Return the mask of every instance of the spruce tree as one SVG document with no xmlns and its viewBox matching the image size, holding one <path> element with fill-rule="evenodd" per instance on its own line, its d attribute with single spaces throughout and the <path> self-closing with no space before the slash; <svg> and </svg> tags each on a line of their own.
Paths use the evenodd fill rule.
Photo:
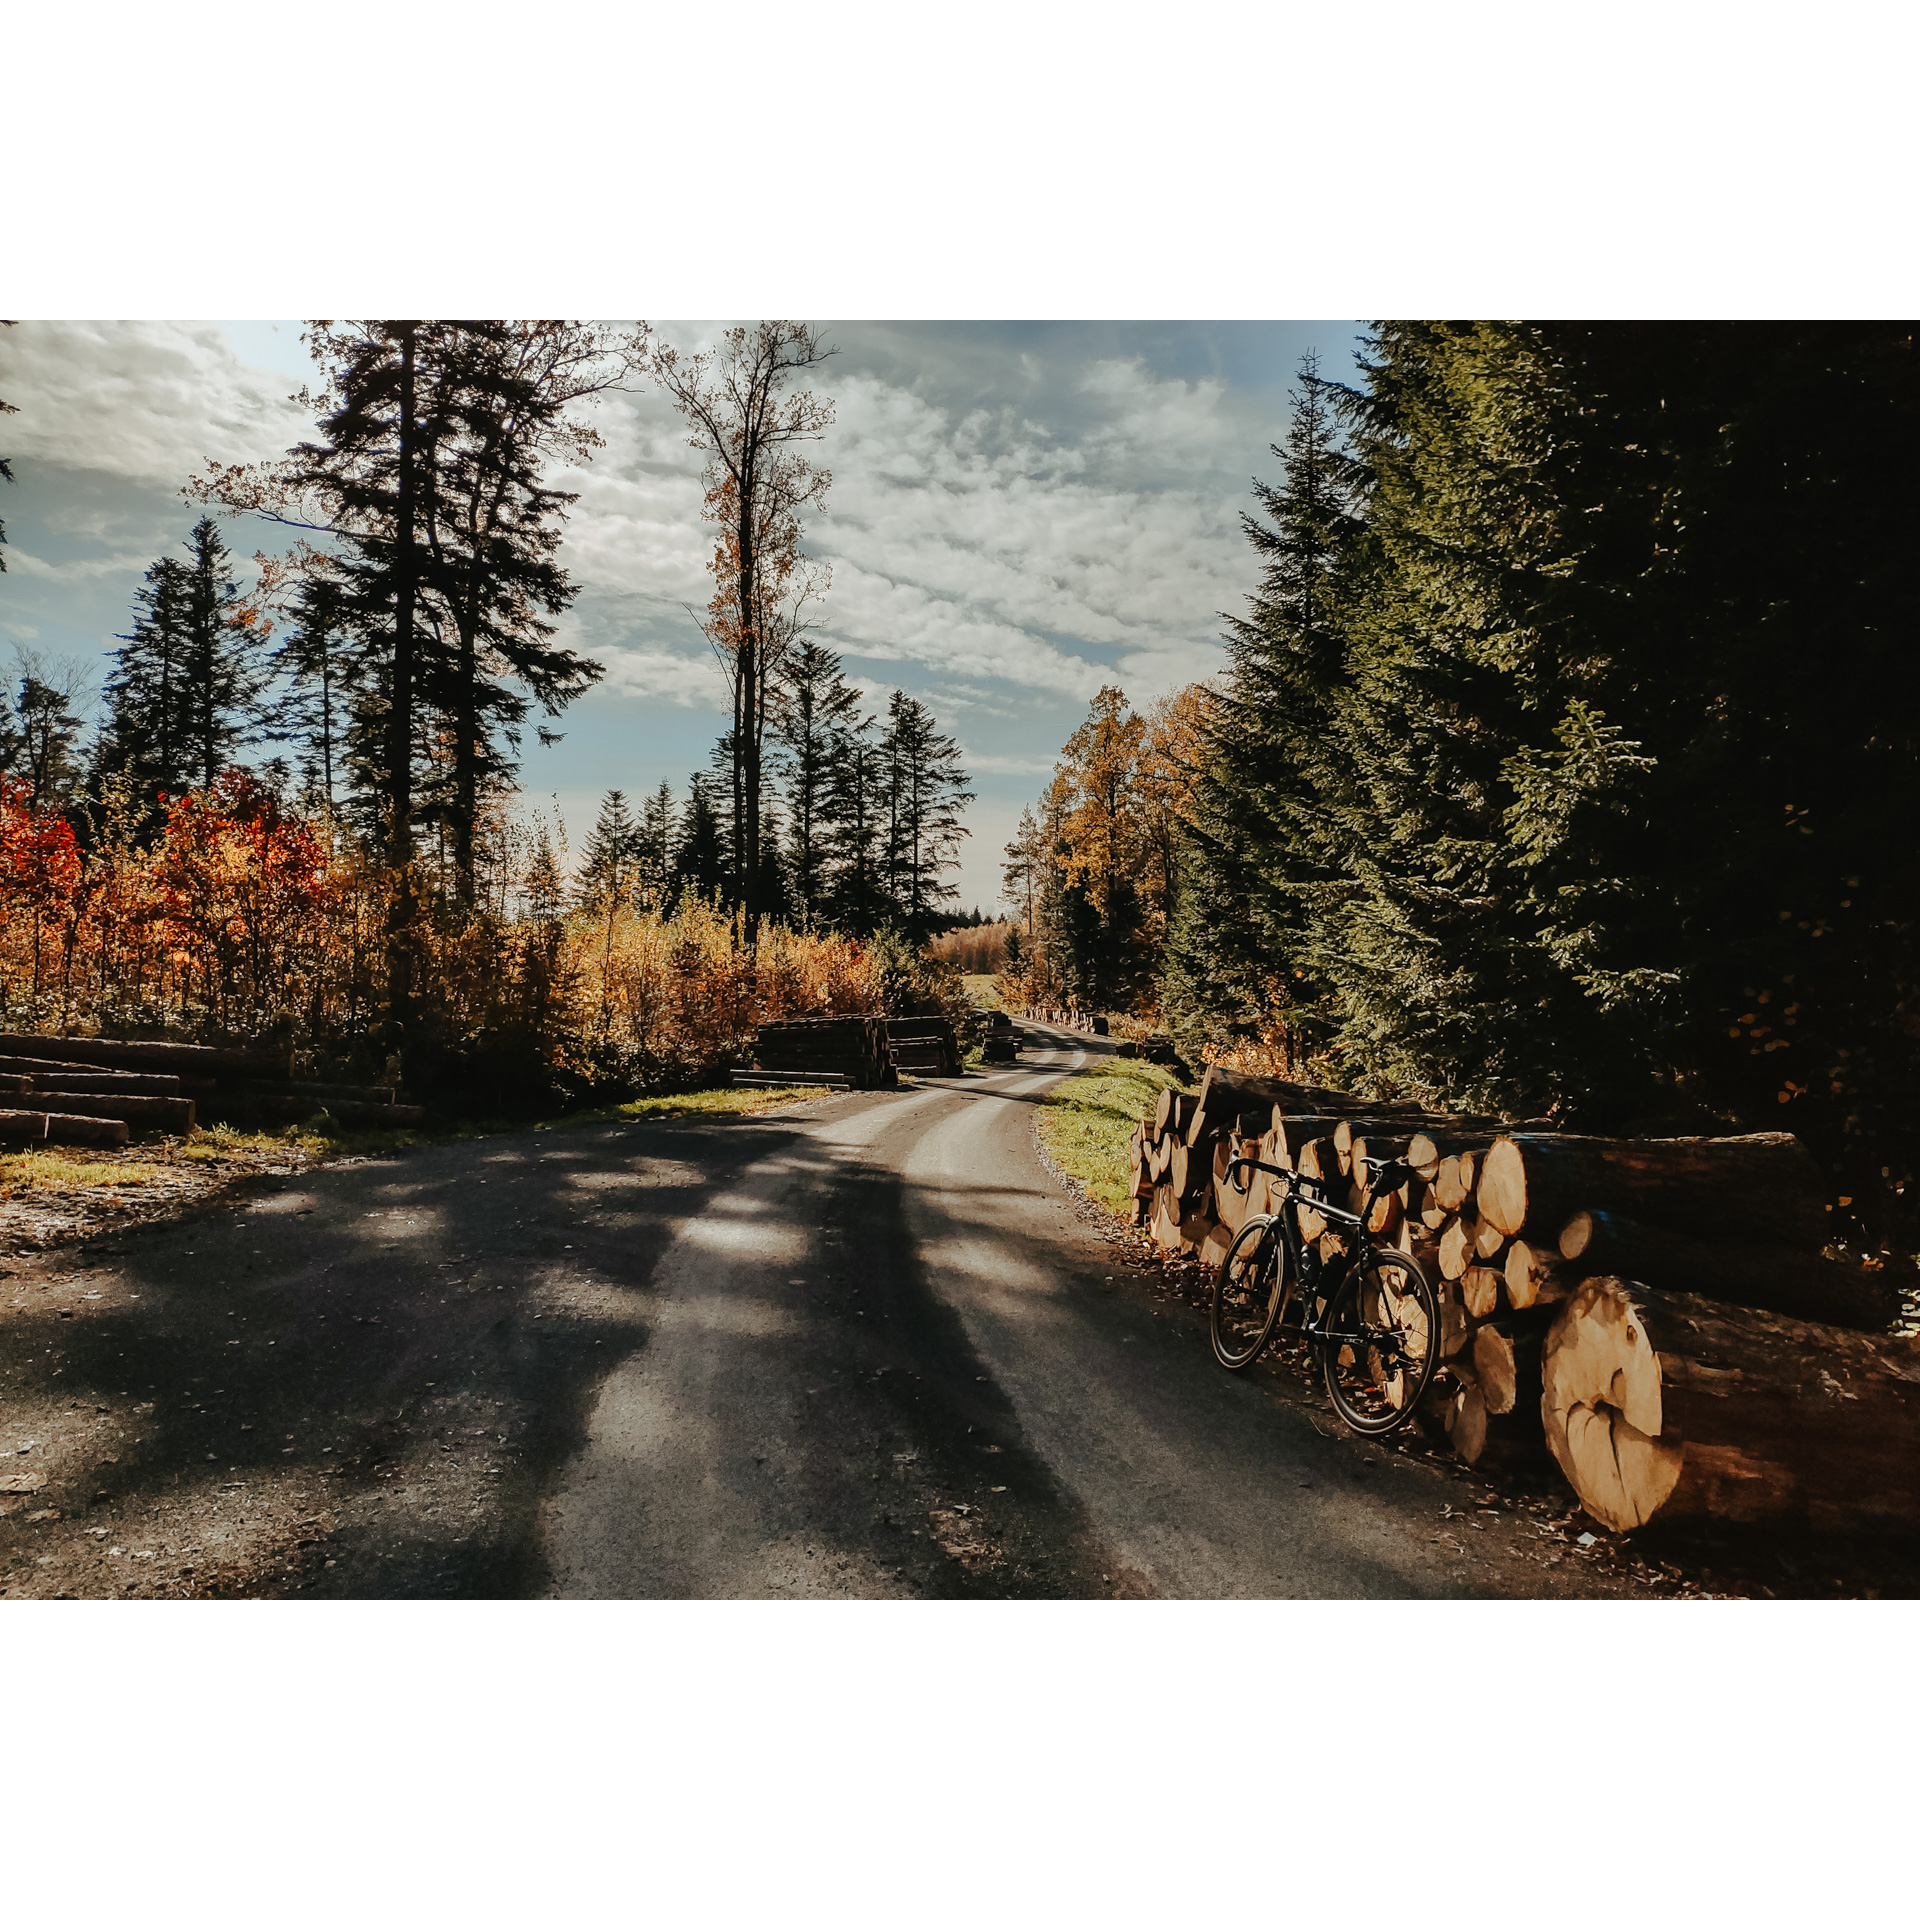
<svg viewBox="0 0 1920 1920">
<path fill-rule="evenodd" d="M 687 804 L 679 824 L 673 856 L 673 878 L 677 893 L 691 892 L 706 900 L 726 900 L 729 880 L 726 830 L 713 797 L 714 776 L 703 772 L 691 777 Z"/>
<path fill-rule="evenodd" d="M 127 777 L 142 803 L 151 809 L 161 794 L 178 795 L 191 784 L 193 713 L 188 681 L 187 568 L 172 556 L 162 556 L 147 569 L 142 587 L 136 591 L 133 631 L 123 637 L 103 689 L 105 715 L 95 765 L 95 785 L 115 777 Z"/>
<path fill-rule="evenodd" d="M 789 858 L 794 904 L 810 921 L 820 916 L 827 902 L 832 839 L 833 769 L 840 737 L 859 712 L 859 692 L 845 682 L 837 655 L 811 642 L 801 642 L 783 664 L 780 675 L 776 725 L 789 827 Z"/>
<path fill-rule="evenodd" d="M 898 689 L 890 695 L 887 727 L 881 743 L 889 780 L 888 889 L 902 930 L 915 945 L 928 937 L 942 913 L 942 902 L 955 898 L 958 891 L 941 876 L 958 863 L 958 842 L 969 835 L 960 820 L 973 792 L 957 742 L 939 733 L 932 714 L 919 702 Z"/>
<path fill-rule="evenodd" d="M 602 800 L 593 828 L 583 849 L 575 891 L 582 904 L 598 906 L 610 897 L 623 897 L 630 893 L 638 877 L 641 833 L 622 790 L 609 790 Z"/>
<path fill-rule="evenodd" d="M 658 787 L 645 803 L 637 837 L 639 881 L 657 906 L 664 908 L 670 899 L 678 818 L 670 782 L 663 778 Z"/>
</svg>

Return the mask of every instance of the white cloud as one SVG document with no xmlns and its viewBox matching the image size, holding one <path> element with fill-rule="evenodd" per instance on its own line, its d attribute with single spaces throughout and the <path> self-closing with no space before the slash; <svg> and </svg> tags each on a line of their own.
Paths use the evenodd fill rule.
<svg viewBox="0 0 1920 1920">
<path fill-rule="evenodd" d="M 594 654 L 606 668 L 604 688 L 627 697 L 663 700 L 682 707 L 706 707 L 725 711 L 730 705 L 725 682 L 714 658 L 677 654 L 661 648 L 599 647 Z"/>
<path fill-rule="evenodd" d="M 25 321 L 0 333 L 0 392 L 20 410 L 8 422 L 9 449 L 18 457 L 176 487 L 203 470 L 206 460 L 237 463 L 277 456 L 310 425 L 310 417 L 288 400 L 288 377 L 242 363 L 217 325 L 171 321 L 93 322 Z"/>
</svg>

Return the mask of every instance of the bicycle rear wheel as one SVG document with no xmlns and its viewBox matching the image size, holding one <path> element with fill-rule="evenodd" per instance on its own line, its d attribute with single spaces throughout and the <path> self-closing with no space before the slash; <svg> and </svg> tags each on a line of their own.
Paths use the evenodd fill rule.
<svg viewBox="0 0 1920 1920">
<path fill-rule="evenodd" d="M 1439 1356 L 1439 1313 L 1432 1284 L 1419 1265 L 1398 1252 L 1375 1248 L 1365 1252 L 1355 1273 L 1344 1283 L 1328 1314 L 1321 1352 L 1325 1383 L 1337 1413 L 1353 1429 L 1375 1435 L 1391 1432 L 1406 1422 L 1430 1381 Z"/>
<path fill-rule="evenodd" d="M 1250 1364 L 1267 1344 L 1286 1300 L 1290 1278 L 1284 1242 L 1276 1219 L 1260 1217 L 1246 1223 L 1231 1244 L 1215 1278 L 1211 1304 L 1210 1324 L 1213 1353 L 1222 1366 L 1236 1371 Z"/>
</svg>

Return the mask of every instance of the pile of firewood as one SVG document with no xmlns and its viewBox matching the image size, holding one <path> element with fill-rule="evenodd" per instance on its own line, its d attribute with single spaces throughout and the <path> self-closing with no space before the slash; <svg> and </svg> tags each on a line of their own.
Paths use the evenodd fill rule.
<svg viewBox="0 0 1920 1920">
<path fill-rule="evenodd" d="M 410 1125 L 424 1119 L 424 1108 L 396 1104 L 392 1088 L 296 1081 L 288 1053 L 88 1037 L 0 1034 L 0 1141 L 125 1146 L 132 1125 L 186 1134 L 208 1119 L 281 1124 L 326 1114 L 345 1124 Z"/>
<path fill-rule="evenodd" d="M 1349 1211 L 1361 1204 L 1362 1156 L 1408 1159 L 1416 1176 L 1403 1192 L 1375 1202 L 1368 1226 L 1426 1268 L 1441 1303 L 1441 1364 L 1416 1418 L 1471 1463 L 1492 1449 L 1549 1449 L 1591 1515 L 1617 1530 L 1677 1516 L 1920 1519 L 1920 1353 L 1888 1332 L 1900 1298 L 1885 1275 L 1822 1252 L 1830 1219 L 1814 1164 L 1796 1138 L 1783 1132 L 1723 1138 L 1625 1139 L 1573 1136 L 1498 1116 L 1451 1114 L 1211 1068 L 1197 1095 L 1168 1090 L 1131 1144 L 1138 1220 L 1167 1252 L 1189 1249 L 1215 1267 L 1246 1218 L 1272 1208 L 1267 1176 L 1241 1195 L 1225 1177 L 1236 1154 L 1317 1176 Z M 1301 1230 L 1310 1241 L 1333 1229 L 1306 1209 Z"/>
</svg>

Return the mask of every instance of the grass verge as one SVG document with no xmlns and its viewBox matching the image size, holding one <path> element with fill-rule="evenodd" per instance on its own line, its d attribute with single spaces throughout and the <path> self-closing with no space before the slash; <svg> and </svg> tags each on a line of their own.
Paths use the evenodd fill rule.
<svg viewBox="0 0 1920 1920">
<path fill-rule="evenodd" d="M 144 1186 L 154 1183 L 160 1176 L 154 1167 L 140 1162 L 119 1163 L 81 1158 L 56 1146 L 0 1155 L 0 1195 L 15 1190 L 71 1190 Z"/>
<path fill-rule="evenodd" d="M 1151 1114 L 1163 1089 L 1181 1084 L 1170 1070 L 1138 1060 L 1112 1059 L 1061 1084 L 1038 1110 L 1037 1123 L 1046 1150 L 1062 1170 L 1082 1183 L 1090 1197 L 1120 1220 L 1132 1220 L 1133 1202 L 1127 1159 L 1128 1140 L 1135 1123 Z"/>
<path fill-rule="evenodd" d="M 835 1089 L 809 1086 L 785 1087 L 728 1087 L 642 1097 L 626 1102 L 577 1112 L 543 1125 L 554 1126 L 657 1119 L 681 1116 L 749 1115 L 824 1096 Z"/>
</svg>

